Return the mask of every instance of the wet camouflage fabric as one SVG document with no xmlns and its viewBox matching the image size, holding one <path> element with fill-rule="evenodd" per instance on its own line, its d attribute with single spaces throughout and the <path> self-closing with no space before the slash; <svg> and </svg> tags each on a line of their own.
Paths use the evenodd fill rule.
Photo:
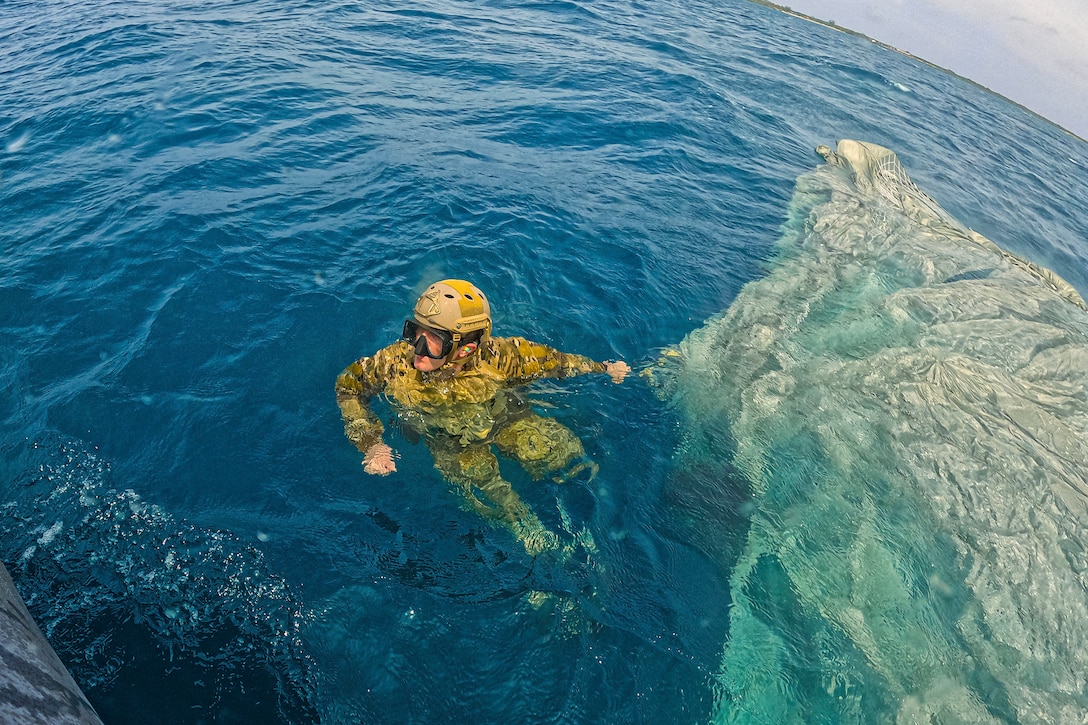
<svg viewBox="0 0 1088 725">
<path fill-rule="evenodd" d="M 489 339 L 477 354 L 460 372 L 453 374 L 449 367 L 430 373 L 423 373 L 412 367 L 413 351 L 408 343 L 400 341 L 350 365 L 336 381 L 336 395 L 344 418 L 346 435 L 362 451 L 380 441 L 384 427 L 370 409 L 367 401 L 376 394 L 385 394 L 403 424 L 425 437 L 440 435 L 456 439 L 465 445 L 492 440 L 498 423 L 517 417 L 524 405 L 520 398 L 510 394 L 510 388 L 541 378 L 563 378 L 580 374 L 605 372 L 605 365 L 580 355 L 564 353 L 547 346 L 516 337 Z"/>
<path fill-rule="evenodd" d="M 350 365 L 337 379 L 336 392 L 347 436 L 361 452 L 381 441 L 384 426 L 368 405 L 371 397 L 384 394 L 404 427 L 425 440 L 443 477 L 460 488 L 468 505 L 483 516 L 503 521 L 532 554 L 556 546 L 556 535 L 546 529 L 501 476 L 492 445 L 521 464 L 534 480 L 550 476 L 558 482 L 588 470 L 592 477 L 597 466 L 586 457 L 582 443 L 573 432 L 554 419 L 537 415 L 513 388 L 540 378 L 559 378 L 606 371 L 605 365 L 580 355 L 564 353 L 542 344 L 516 338 L 490 338 L 476 355 L 458 372 L 449 367 L 427 374 L 413 368 L 414 349 L 402 340 Z"/>
</svg>

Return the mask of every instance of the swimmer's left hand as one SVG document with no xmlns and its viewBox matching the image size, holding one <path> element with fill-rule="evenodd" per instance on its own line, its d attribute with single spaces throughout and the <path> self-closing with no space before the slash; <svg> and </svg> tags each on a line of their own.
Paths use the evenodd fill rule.
<svg viewBox="0 0 1088 725">
<path fill-rule="evenodd" d="M 621 383 L 630 372 L 631 370 L 630 366 L 625 361 L 605 362 L 606 373 L 611 376 L 613 382 L 617 384 Z"/>
</svg>

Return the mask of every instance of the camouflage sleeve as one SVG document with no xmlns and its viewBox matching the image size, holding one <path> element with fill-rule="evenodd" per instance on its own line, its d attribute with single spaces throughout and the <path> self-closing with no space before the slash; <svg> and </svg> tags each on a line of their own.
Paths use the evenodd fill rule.
<svg viewBox="0 0 1088 725">
<path fill-rule="evenodd" d="M 383 389 L 387 374 L 383 374 L 388 367 L 388 347 L 371 356 L 362 358 L 347 367 L 337 378 L 335 387 L 337 403 L 340 408 L 345 428 L 345 434 L 360 451 L 364 452 L 372 445 L 380 442 L 384 428 L 380 420 L 370 408 L 369 401 L 371 397 Z"/>
<path fill-rule="evenodd" d="M 508 380 L 525 382 L 541 378 L 562 378 L 590 373 L 602 373 L 606 371 L 605 365 L 582 355 L 562 352 L 548 346 L 521 338 L 515 337 L 493 339 L 496 345 L 496 365 L 505 375 Z"/>
</svg>

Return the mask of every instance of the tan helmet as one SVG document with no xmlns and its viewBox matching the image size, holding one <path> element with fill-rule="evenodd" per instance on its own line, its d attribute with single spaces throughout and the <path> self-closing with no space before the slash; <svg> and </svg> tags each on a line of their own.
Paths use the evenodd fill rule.
<svg viewBox="0 0 1088 725">
<path fill-rule="evenodd" d="M 452 347 L 446 357 L 447 363 L 456 357 L 460 362 L 471 358 L 475 351 L 463 357 L 457 357 L 460 351 L 460 341 L 471 333 L 482 331 L 479 341 L 481 347 L 490 335 L 492 325 L 489 302 L 477 287 L 464 280 L 448 279 L 433 283 L 418 299 L 414 308 L 414 319 L 420 324 L 433 330 L 446 331 L 451 335 Z"/>
</svg>

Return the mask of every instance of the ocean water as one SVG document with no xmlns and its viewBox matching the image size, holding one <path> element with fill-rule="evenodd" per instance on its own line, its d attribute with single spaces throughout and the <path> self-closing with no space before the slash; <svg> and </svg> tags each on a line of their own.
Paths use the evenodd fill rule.
<svg viewBox="0 0 1088 725">
<path fill-rule="evenodd" d="M 782 237 L 765 276 L 745 285 L 725 313 L 706 322 L 664 354 L 650 377 L 686 423 L 676 466 L 689 469 L 709 460 L 728 460 L 746 480 L 750 513 L 744 548 L 730 572 L 730 625 L 720 677 L 723 696 L 718 722 L 850 722 L 1065 723 L 1083 720 L 1088 620 L 1084 573 L 1088 567 L 1088 541 L 1083 532 L 1088 506 L 1088 304 L 1063 280 L 964 227 L 913 182 L 892 151 L 845 139 L 818 169 L 800 176 Z"/>
<path fill-rule="evenodd" d="M 399 471 L 388 478 L 367 477 L 344 436 L 331 385 L 344 365 L 394 340 L 418 291 L 442 276 L 469 277 L 492 297 L 496 334 L 520 334 L 570 351 L 653 369 L 662 350 L 704 326 L 774 267 L 798 178 L 823 162 L 812 149 L 850 137 L 895 150 L 916 182 L 955 218 L 1015 254 L 1051 269 L 1088 295 L 1088 148 L 1082 141 L 981 88 L 862 39 L 750 2 L 410 2 L 391 7 L 351 2 L 15 2 L 0 4 L 0 290 L 0 556 L 46 634 L 105 722 L 708 722 L 782 710 L 824 722 L 867 722 L 924 711 L 905 677 L 896 680 L 868 648 L 840 643 L 847 616 L 814 616 L 810 596 L 786 575 L 753 572 L 752 543 L 767 530 L 751 472 L 735 460 L 731 418 L 697 415 L 634 375 L 618 387 L 598 376 L 534 386 L 532 396 L 581 437 L 601 469 L 594 481 L 535 485 L 513 465 L 503 470 L 544 521 L 567 535 L 588 532 L 597 549 L 566 561 L 528 557 L 511 535 L 462 510 L 425 451 L 390 428 Z M 967 689 L 999 723 L 1031 720 L 993 662 L 965 665 L 971 646 L 940 630 L 953 654 L 940 661 L 944 680 Z M 982 518 L 959 521 L 952 534 L 973 541 L 996 525 L 1026 547 L 1037 541 L 1066 556 L 1074 573 L 1046 593 L 1078 611 L 1087 603 L 1078 538 Z M 994 655 L 1041 693 L 1061 678 L 1060 714 L 1088 712 L 1082 676 L 1015 660 L 1003 640 Z M 788 646 L 744 649 L 735 634 L 738 584 L 778 607 L 766 620 Z M 872 574 L 912 565 L 1009 572 L 963 556 L 946 528 L 931 546 Z M 968 590 L 953 584 L 921 613 L 901 612 L 910 627 L 968 610 Z M 884 520 L 932 526 L 907 495 L 877 497 Z M 828 672 L 802 656 L 809 647 L 841 657 L 844 678 L 828 685 Z M 1041 661 L 1063 656 L 1055 642 L 1034 640 Z M 804 468 L 802 434 L 782 461 Z M 713 374 L 694 399 L 722 393 Z"/>
</svg>

